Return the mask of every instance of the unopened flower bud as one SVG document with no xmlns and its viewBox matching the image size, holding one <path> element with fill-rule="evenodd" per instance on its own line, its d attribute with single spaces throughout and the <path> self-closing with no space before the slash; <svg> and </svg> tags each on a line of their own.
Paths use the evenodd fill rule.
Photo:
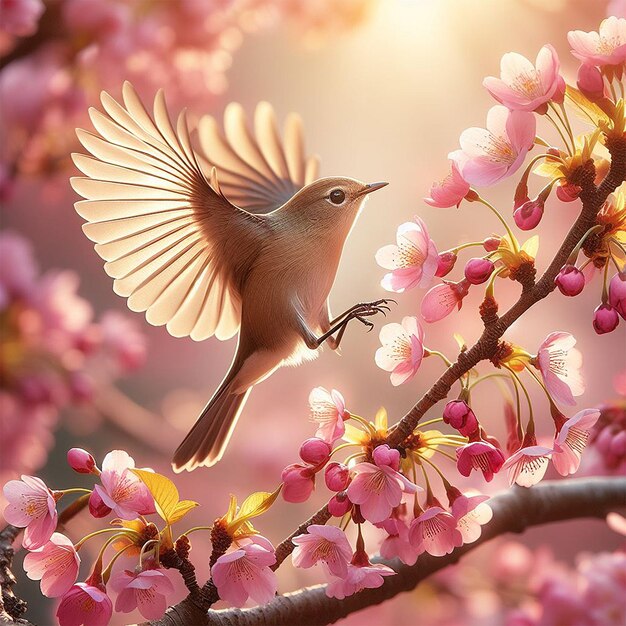
<svg viewBox="0 0 626 626">
<path fill-rule="evenodd" d="M 346 492 L 341 492 L 332 497 L 328 503 L 328 509 L 331 514 L 335 517 L 341 517 L 347 513 L 352 508 L 352 504 L 345 493 Z"/>
<path fill-rule="evenodd" d="M 520 229 L 526 231 L 534 229 L 540 222 L 543 216 L 544 210 L 544 203 L 539 200 L 529 200 L 514 211 L 513 217 L 516 224 Z"/>
<path fill-rule="evenodd" d="M 89 498 L 89 510 L 92 516 L 96 518 L 101 518 L 106 516 L 110 513 L 112 509 L 106 505 L 100 496 L 97 491 L 93 490 Z"/>
<path fill-rule="evenodd" d="M 311 468 L 298 464 L 293 464 L 286 467 L 281 474 L 281 478 L 283 482 L 282 496 L 285 501 L 293 503 L 300 503 L 305 501 L 309 498 L 315 487 L 315 473 L 311 471 Z"/>
<path fill-rule="evenodd" d="M 562 104 L 564 101 L 566 90 L 566 85 L 565 81 L 562 76 L 559 75 L 557 79 L 557 86 L 553 95 L 551 99 L 554 103 L 558 104 Z"/>
<path fill-rule="evenodd" d="M 373 452 L 372 455 L 374 463 L 379 467 L 387 466 L 397 471 L 399 470 L 400 458 L 400 454 L 398 450 L 390 448 L 387 444 L 383 444 L 376 447 Z"/>
<path fill-rule="evenodd" d="M 303 442 L 299 452 L 300 456 L 303 461 L 312 465 L 317 465 L 325 462 L 329 458 L 331 451 L 331 446 L 325 441 L 319 438 L 310 438 Z"/>
<path fill-rule="evenodd" d="M 492 252 L 498 249 L 501 242 L 501 238 L 496 236 L 492 236 L 487 238 L 483 240 L 483 248 L 488 252 Z"/>
<path fill-rule="evenodd" d="M 345 490 L 350 482 L 349 470 L 347 466 L 338 462 L 332 462 L 326 467 L 325 474 L 325 483 L 329 490 L 337 492 Z"/>
<path fill-rule="evenodd" d="M 577 78 L 577 84 L 578 88 L 587 98 L 593 102 L 596 102 L 604 97 L 604 81 L 601 73 L 597 66 L 582 64 L 579 68 Z"/>
<path fill-rule="evenodd" d="M 494 264 L 491 260 L 483 258 L 472 258 L 467 263 L 464 270 L 465 277 L 470 283 L 476 285 L 481 284 L 488 280 L 494 269 Z"/>
<path fill-rule="evenodd" d="M 447 275 L 454 267 L 457 260 L 457 255 L 452 252 L 445 252 L 438 255 L 438 262 L 437 269 L 435 275 L 438 277 L 443 277 Z"/>
<path fill-rule="evenodd" d="M 583 273 L 572 264 L 566 264 L 561 269 L 559 273 L 554 279 L 555 284 L 563 295 L 570 297 L 576 296 L 581 293 L 585 285 L 585 278 Z"/>
<path fill-rule="evenodd" d="M 559 200 L 563 202 L 571 202 L 577 199 L 582 189 L 580 186 L 570 183 L 565 182 L 565 183 L 558 185 L 556 189 L 556 194 Z"/>
<path fill-rule="evenodd" d="M 612 278 L 609 284 L 608 295 L 609 303 L 618 313 L 623 319 L 626 319 L 626 272 L 619 273 L 616 273 Z"/>
<path fill-rule="evenodd" d="M 78 473 L 82 473 L 86 474 L 95 473 L 94 470 L 96 465 L 94 457 L 86 451 L 80 448 L 71 448 L 67 454 L 67 462 L 72 469 Z"/>
<path fill-rule="evenodd" d="M 465 401 L 461 400 L 454 400 L 447 403 L 443 412 L 443 421 L 457 430 L 464 436 L 469 436 L 478 430 L 478 421 L 473 411 Z"/>
<path fill-rule="evenodd" d="M 618 326 L 619 320 L 619 316 L 615 308 L 614 308 L 609 304 L 602 304 L 595 309 L 593 319 L 593 327 L 597 334 L 603 334 L 612 332 Z"/>
</svg>

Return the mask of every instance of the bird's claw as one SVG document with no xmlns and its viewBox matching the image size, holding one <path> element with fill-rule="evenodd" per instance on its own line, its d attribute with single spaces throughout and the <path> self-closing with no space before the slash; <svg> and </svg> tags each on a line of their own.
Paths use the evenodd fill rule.
<svg viewBox="0 0 626 626">
<path fill-rule="evenodd" d="M 366 332 L 370 332 L 374 327 L 374 324 L 368 320 L 367 320 L 359 315 L 356 315 L 355 318 L 363 324 L 368 327 L 368 331 Z"/>
</svg>

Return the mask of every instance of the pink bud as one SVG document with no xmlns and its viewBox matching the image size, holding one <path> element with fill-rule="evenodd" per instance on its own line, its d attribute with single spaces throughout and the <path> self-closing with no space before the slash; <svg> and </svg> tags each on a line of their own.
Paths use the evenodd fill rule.
<svg viewBox="0 0 626 626">
<path fill-rule="evenodd" d="M 400 454 L 398 450 L 390 448 L 387 444 L 383 444 L 376 447 L 373 452 L 372 455 L 374 462 L 378 467 L 388 466 L 397 471 L 399 470 Z"/>
<path fill-rule="evenodd" d="M 498 249 L 501 241 L 501 237 L 492 236 L 484 239 L 483 244 L 483 248 L 488 252 L 492 252 Z"/>
<path fill-rule="evenodd" d="M 472 258 L 467 263 L 464 270 L 465 277 L 470 283 L 476 285 L 481 284 L 488 280 L 494 269 L 494 264 L 491 260 L 483 258 Z"/>
<path fill-rule="evenodd" d="M 457 255 L 452 252 L 445 252 L 438 255 L 438 264 L 437 269 L 435 275 L 438 277 L 443 277 L 447 275 L 454 267 L 457 260 Z"/>
<path fill-rule="evenodd" d="M 582 189 L 580 186 L 573 184 L 565 182 L 557 186 L 556 190 L 556 194 L 559 200 L 563 202 L 571 202 L 577 199 Z"/>
<path fill-rule="evenodd" d="M 106 505 L 96 491 L 92 491 L 92 492 L 89 498 L 89 510 L 92 516 L 96 518 L 101 518 L 106 516 L 111 512 L 111 508 Z"/>
<path fill-rule="evenodd" d="M 312 465 L 317 465 L 323 463 L 328 460 L 331 450 L 331 446 L 325 441 L 319 438 L 310 438 L 303 442 L 299 452 L 300 456 L 303 461 Z"/>
<path fill-rule="evenodd" d="M 282 492 L 283 499 L 288 502 L 295 503 L 300 503 L 305 501 L 309 498 L 315 487 L 315 473 L 311 471 L 311 468 L 298 464 L 293 464 L 286 467 L 283 471 L 281 477 L 284 484 Z"/>
<path fill-rule="evenodd" d="M 570 297 L 576 296 L 581 293 L 585 285 L 585 278 L 583 273 L 572 264 L 566 264 L 561 269 L 559 273 L 554 279 L 555 284 L 563 295 Z"/>
<path fill-rule="evenodd" d="M 594 102 L 604 98 L 604 81 L 601 72 L 597 67 L 592 65 L 582 64 L 579 68 L 577 78 L 577 85 L 579 90 L 590 100 Z"/>
<path fill-rule="evenodd" d="M 71 448 L 67 454 L 67 461 L 70 467 L 76 472 L 85 474 L 94 473 L 95 465 L 95 459 L 90 453 L 80 448 Z"/>
<path fill-rule="evenodd" d="M 352 504 L 348 498 L 345 492 L 341 492 L 332 497 L 328 503 L 328 509 L 331 514 L 335 517 L 341 517 L 347 513 L 352 508 Z"/>
<path fill-rule="evenodd" d="M 593 327 L 597 334 L 603 334 L 612 332 L 617 326 L 619 322 L 619 315 L 615 308 L 608 304 L 602 304 L 595 309 L 593 319 Z"/>
<path fill-rule="evenodd" d="M 622 272 L 620 273 L 616 273 L 612 278 L 609 284 L 608 296 L 609 298 L 609 303 L 619 314 L 624 319 L 626 319 L 626 272 Z"/>
<path fill-rule="evenodd" d="M 626 455 L 626 431 L 621 431 L 615 435 L 612 439 L 610 443 L 610 454 L 619 457 Z"/>
<path fill-rule="evenodd" d="M 443 412 L 443 421 L 457 430 L 464 436 L 469 436 L 477 431 L 478 427 L 478 421 L 473 411 L 465 401 L 461 400 L 455 400 L 447 403 Z"/>
<path fill-rule="evenodd" d="M 544 210 L 544 203 L 538 200 L 529 200 L 514 211 L 513 217 L 516 224 L 520 229 L 525 231 L 534 229 L 540 222 L 542 218 Z"/>
<path fill-rule="evenodd" d="M 350 481 L 349 470 L 347 466 L 338 462 L 332 462 L 326 467 L 325 474 L 325 483 L 329 490 L 337 492 L 346 489 Z"/>
<path fill-rule="evenodd" d="M 555 91 L 552 97 L 552 101 L 557 104 L 562 104 L 564 100 L 565 96 L 566 89 L 566 85 L 565 81 L 562 76 L 559 75 L 557 79 L 557 86 Z"/>
</svg>

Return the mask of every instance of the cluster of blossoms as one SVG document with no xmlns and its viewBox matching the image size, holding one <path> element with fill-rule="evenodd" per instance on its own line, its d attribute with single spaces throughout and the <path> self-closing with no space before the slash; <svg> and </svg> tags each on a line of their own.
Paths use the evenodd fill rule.
<svg viewBox="0 0 626 626">
<path fill-rule="evenodd" d="M 103 89 L 116 88 L 124 80 L 131 80 L 141 91 L 152 92 L 164 87 L 192 107 L 207 107 L 207 94 L 222 94 L 227 87 L 226 75 L 246 34 L 287 22 L 302 32 L 307 39 L 318 38 L 326 32 L 342 32 L 359 25 L 367 15 L 371 0 L 350 0 L 334 6 L 327 0 L 312 3 L 290 2 L 275 3 L 268 0 L 231 0 L 227 2 L 198 2 L 191 0 L 176 2 L 138 2 L 134 0 L 68 0 L 46 3 L 42 0 L 1 0 L 0 53 L 8 59 L 0 74 L 0 99 L 3 104 L 2 134 L 4 143 L 0 168 L 0 194 L 7 194 L 15 175 L 48 174 L 70 165 L 67 158 L 75 140 L 73 128 L 82 126 L 87 107 Z"/>
<path fill-rule="evenodd" d="M 626 403 L 623 399 L 600 407 L 600 416 L 590 433 L 589 446 L 589 453 L 585 458 L 585 462 L 581 468 L 581 472 L 590 475 L 626 475 Z"/>
<path fill-rule="evenodd" d="M 145 354 L 144 338 L 130 319 L 116 312 L 106 312 L 97 322 L 88 302 L 77 294 L 78 277 L 71 271 L 52 271 L 40 276 L 29 243 L 17 234 L 6 232 L 0 235 L 0 332 L 1 336 L 0 373 L 0 410 L 3 416 L 0 431 L 3 447 L 0 464 L 0 477 L 3 482 L 21 473 L 36 470 L 44 464 L 51 444 L 59 410 L 69 404 L 87 404 L 102 386 L 118 376 L 141 365 Z"/>
</svg>

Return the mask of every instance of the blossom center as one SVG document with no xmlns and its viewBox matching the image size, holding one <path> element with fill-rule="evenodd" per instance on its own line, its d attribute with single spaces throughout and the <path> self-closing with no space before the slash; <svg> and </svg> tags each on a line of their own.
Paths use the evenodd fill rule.
<svg viewBox="0 0 626 626">
<path fill-rule="evenodd" d="M 397 244 L 396 258 L 395 261 L 398 268 L 404 268 L 422 265 L 425 259 L 424 253 L 411 241 L 406 238 Z"/>
<path fill-rule="evenodd" d="M 564 443 L 575 451 L 582 454 L 585 448 L 589 438 L 589 432 L 574 426 L 568 430 Z"/>
<path fill-rule="evenodd" d="M 518 75 L 512 85 L 513 89 L 520 94 L 532 98 L 543 95 L 543 90 L 541 84 L 539 71 L 534 70 L 532 71 L 524 72 Z"/>
<path fill-rule="evenodd" d="M 491 162 L 502 163 L 510 165 L 514 162 L 516 155 L 510 143 L 502 136 L 497 136 L 489 132 L 489 137 L 481 147 Z"/>
</svg>

